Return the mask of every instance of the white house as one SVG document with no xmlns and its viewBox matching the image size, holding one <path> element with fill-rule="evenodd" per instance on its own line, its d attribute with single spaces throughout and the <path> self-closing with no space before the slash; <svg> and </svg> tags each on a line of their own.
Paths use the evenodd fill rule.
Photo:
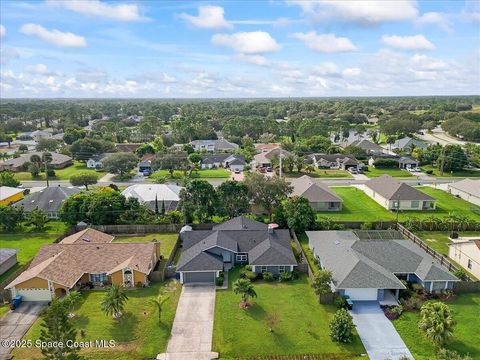
<svg viewBox="0 0 480 360">
<path fill-rule="evenodd" d="M 480 206 L 480 180 L 465 179 L 448 185 L 448 191 L 452 194 L 461 198 L 473 204 Z"/>
<path fill-rule="evenodd" d="M 449 244 L 449 249 L 448 256 L 476 277 L 480 279 L 480 237 L 476 238 L 470 238 L 462 240 L 455 240 L 453 243 Z"/>
</svg>

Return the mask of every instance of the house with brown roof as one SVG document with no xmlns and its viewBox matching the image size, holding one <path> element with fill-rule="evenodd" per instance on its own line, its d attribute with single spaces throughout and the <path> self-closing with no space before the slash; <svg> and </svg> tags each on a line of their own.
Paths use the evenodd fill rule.
<svg viewBox="0 0 480 360">
<path fill-rule="evenodd" d="M 449 245 L 449 249 L 448 256 L 476 277 L 480 279 L 480 236 L 476 236 L 478 237 L 466 238 L 452 239 L 452 243 Z"/>
<path fill-rule="evenodd" d="M 0 170 L 7 170 L 17 172 L 26 171 L 25 166 L 32 160 L 30 160 L 33 155 L 37 155 L 41 158 L 44 152 L 33 152 L 20 155 L 19 157 L 6 160 L 0 162 Z M 73 161 L 71 157 L 66 155 L 54 152 L 48 152 L 52 155 L 52 160 L 49 164 L 49 167 L 56 169 L 60 169 L 64 168 L 73 164 Z"/>
<path fill-rule="evenodd" d="M 152 242 L 138 243 L 112 243 L 113 237 L 95 230 L 87 229 L 63 239 L 60 243 L 50 244 L 42 246 L 26 270 L 4 288 L 11 290 L 12 296 L 21 295 L 24 301 L 49 301 L 56 297 L 60 297 L 73 290 L 96 286 L 102 287 L 109 284 L 114 284 L 126 287 L 142 286 L 148 284 L 150 275 L 160 258 L 160 250 L 159 243 Z"/>
<path fill-rule="evenodd" d="M 370 197 L 382 206 L 389 210 L 434 210 L 436 205 L 436 199 L 394 178 L 389 175 L 384 175 L 367 181 L 364 185 L 364 192 Z"/>
<path fill-rule="evenodd" d="M 253 161 L 256 167 L 271 167 L 272 165 L 272 159 L 275 157 L 280 157 L 283 159 L 293 154 L 285 150 L 283 150 L 279 147 L 266 151 L 255 155 Z"/>
<path fill-rule="evenodd" d="M 291 183 L 293 190 L 290 196 L 300 196 L 306 198 L 313 209 L 317 211 L 341 211 L 342 207 L 342 199 L 325 184 L 319 181 L 315 181 L 310 177 L 306 175 L 299 178 L 294 179 Z"/>
</svg>

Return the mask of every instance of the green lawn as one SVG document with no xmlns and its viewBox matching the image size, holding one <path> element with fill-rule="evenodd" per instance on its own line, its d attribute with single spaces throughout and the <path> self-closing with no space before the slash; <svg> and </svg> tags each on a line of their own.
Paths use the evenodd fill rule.
<svg viewBox="0 0 480 360">
<path fill-rule="evenodd" d="M 160 234 L 147 234 L 140 236 L 116 236 L 113 242 L 149 242 L 155 240 L 160 241 L 160 251 L 164 258 L 168 258 L 170 255 L 176 242 L 179 235 L 176 233 L 166 233 Z"/>
<path fill-rule="evenodd" d="M 353 177 L 348 171 L 342 170 L 319 169 L 315 169 L 315 171 L 310 173 L 303 172 L 285 173 L 286 178 L 296 178 L 300 177 L 304 175 L 307 175 L 313 178 L 353 178 Z"/>
<path fill-rule="evenodd" d="M 448 256 L 448 246 L 451 242 L 448 232 L 433 231 L 428 231 L 418 232 L 418 231 L 414 233 L 423 240 L 427 244 L 432 248 L 442 254 Z M 464 237 L 475 236 L 479 236 L 479 232 L 460 232 L 458 236 Z"/>
<path fill-rule="evenodd" d="M 180 285 L 173 282 L 152 284 L 150 288 L 131 290 L 127 292 L 129 298 L 121 320 L 115 320 L 101 312 L 100 306 L 104 293 L 103 291 L 83 291 L 83 301 L 80 306 L 75 312 L 74 324 L 78 331 L 77 341 L 85 341 L 103 339 L 116 341 L 116 347 L 107 350 L 96 348 L 83 350 L 81 354 L 87 359 L 130 359 L 135 360 L 152 359 L 165 350 L 170 334 L 181 289 Z M 162 324 L 158 323 L 157 311 L 151 302 L 164 288 L 169 297 L 163 308 L 162 315 Z M 13 353 L 17 359 L 42 359 L 40 352 L 36 349 L 16 349 Z M 34 340 L 39 338 L 42 320 L 37 320 L 24 338 Z M 85 337 L 81 337 L 80 329 L 84 331 Z"/>
<path fill-rule="evenodd" d="M 302 234 L 297 235 L 299 241 L 301 245 L 303 251 L 312 270 L 315 274 L 320 270 L 313 253 L 309 247 L 307 235 L 304 233 L 300 233 Z"/>
<path fill-rule="evenodd" d="M 446 348 L 457 351 L 462 354 L 469 354 L 472 359 L 480 359 L 480 342 L 478 336 L 478 329 L 480 329 L 480 318 L 477 313 L 480 308 L 480 293 L 467 293 L 465 294 L 458 294 L 457 299 L 447 303 L 452 309 L 454 313 L 454 317 L 457 322 L 454 332 L 454 336 L 452 341 L 446 345 Z M 418 328 L 419 312 L 404 312 L 399 319 L 394 321 L 393 324 L 405 342 L 407 346 L 416 360 L 430 360 L 435 358 L 436 349 L 424 336 L 423 332 Z"/>
<path fill-rule="evenodd" d="M 82 172 L 86 172 L 93 173 L 97 174 L 99 179 L 107 173 L 103 171 L 97 171 L 93 169 L 87 169 L 85 162 L 74 161 L 72 166 L 67 167 L 63 169 L 55 169 L 56 176 L 48 179 L 51 180 L 69 180 L 72 176 Z M 20 181 L 31 180 L 44 180 L 45 176 L 44 172 L 37 177 L 33 178 L 30 172 L 18 172 L 20 173 L 15 173 L 15 177 Z"/>
<path fill-rule="evenodd" d="M 231 176 L 231 172 L 225 169 L 221 168 L 217 169 L 207 169 L 195 171 L 192 171 L 191 176 L 193 178 L 228 178 Z M 172 177 L 170 176 L 170 172 L 167 170 L 158 170 L 152 174 L 151 178 L 159 177 L 173 178 L 183 178 L 184 172 L 179 170 L 175 170 Z"/>
<path fill-rule="evenodd" d="M 440 172 L 437 168 L 430 165 L 426 165 L 421 167 L 422 172 L 423 171 L 431 170 L 434 172 L 429 176 L 438 177 L 480 177 L 480 171 L 464 169 L 465 170 L 457 171 L 452 173 L 448 172 L 444 172 L 442 176 Z"/>
<path fill-rule="evenodd" d="M 391 176 L 394 177 L 412 177 L 413 175 L 409 172 L 407 170 L 403 170 L 398 168 L 375 168 L 371 166 L 369 166 L 367 171 L 363 172 L 367 177 L 372 178 L 378 177 L 386 174 Z"/>
<path fill-rule="evenodd" d="M 51 221 L 47 223 L 44 232 L 37 232 L 29 227 L 24 227 L 13 233 L 0 232 L 0 247 L 5 248 L 16 248 L 20 250 L 17 254 L 18 264 L 8 271 L 0 276 L 0 283 L 7 279 L 13 272 L 33 258 L 42 245 L 51 243 L 66 232 L 66 227 L 63 222 L 55 221 Z"/>
<path fill-rule="evenodd" d="M 258 297 L 250 301 L 254 305 L 246 310 L 239 308 L 240 297 L 232 292 L 232 284 L 238 277 L 238 268 L 230 271 L 229 276 L 229 290 L 218 290 L 216 297 L 215 316 L 213 342 L 213 351 L 219 352 L 221 357 L 229 359 L 279 355 L 293 355 L 319 354 L 323 355 L 322 359 L 355 359 L 362 353 L 366 353 L 358 336 L 356 336 L 353 343 L 346 345 L 342 345 L 332 342 L 329 335 L 329 322 L 336 310 L 333 305 L 326 306 L 319 304 L 308 282 L 307 277 L 303 275 L 300 279 L 289 283 L 271 283 L 259 282 L 253 283 Z M 279 317 L 273 333 L 269 332 L 266 318 L 274 313 Z"/>
</svg>

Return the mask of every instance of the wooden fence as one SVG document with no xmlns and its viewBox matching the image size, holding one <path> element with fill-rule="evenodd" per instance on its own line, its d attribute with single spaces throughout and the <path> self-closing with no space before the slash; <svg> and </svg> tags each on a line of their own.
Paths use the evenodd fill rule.
<svg viewBox="0 0 480 360">
<path fill-rule="evenodd" d="M 314 275 L 306 256 L 300 243 L 294 231 L 289 231 L 291 232 L 291 236 L 293 239 L 298 252 L 301 254 L 301 262 L 297 268 L 298 271 L 304 273 L 308 273 L 309 279 L 313 279 Z"/>
<path fill-rule="evenodd" d="M 112 234 L 136 234 L 159 233 L 178 233 L 183 225 L 179 224 L 168 224 L 146 225 L 137 225 L 133 224 L 131 225 L 91 225 L 91 228 L 107 233 Z M 85 227 L 81 228 L 76 229 L 78 230 L 83 230 Z"/>
<path fill-rule="evenodd" d="M 453 287 L 453 291 L 458 293 L 473 292 L 480 292 L 480 281 L 463 281 L 459 282 L 455 282 Z"/>
</svg>

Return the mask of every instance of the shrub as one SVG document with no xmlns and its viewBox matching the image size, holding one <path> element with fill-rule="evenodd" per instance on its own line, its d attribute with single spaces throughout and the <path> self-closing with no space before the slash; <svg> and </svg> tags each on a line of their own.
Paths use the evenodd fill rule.
<svg viewBox="0 0 480 360">
<path fill-rule="evenodd" d="M 417 296 L 413 296 L 407 299 L 401 299 L 400 302 L 405 310 L 412 311 L 416 311 L 420 309 L 422 305 L 423 301 Z"/>
<path fill-rule="evenodd" d="M 48 168 L 46 174 L 47 172 L 47 176 L 50 177 L 55 177 L 56 175 L 55 170 L 52 168 Z"/>
<path fill-rule="evenodd" d="M 436 356 L 437 360 L 473 360 L 473 358 L 468 355 L 469 354 L 463 356 L 457 353 L 456 351 L 443 348 L 442 348 L 437 352 Z"/>
<path fill-rule="evenodd" d="M 224 277 L 223 274 L 217 277 L 216 278 L 216 285 L 218 286 L 222 286 L 224 281 Z"/>
<path fill-rule="evenodd" d="M 427 170 L 426 169 L 425 173 L 430 175 L 433 174 L 433 170 L 431 169 Z"/>
<path fill-rule="evenodd" d="M 245 278 L 246 278 L 253 282 L 253 281 L 257 280 L 257 279 L 259 275 L 257 273 L 250 271 L 247 270 L 245 273 Z"/>
<path fill-rule="evenodd" d="M 353 338 L 353 332 L 355 327 L 353 323 L 352 318 L 348 311 L 344 309 L 339 309 L 334 315 L 330 323 L 330 335 L 333 341 L 344 343 L 350 343 Z"/>
<path fill-rule="evenodd" d="M 279 281 L 281 282 L 285 282 L 290 281 L 294 279 L 293 273 L 285 271 L 279 274 Z"/>
<path fill-rule="evenodd" d="M 264 272 L 262 275 L 263 279 L 266 281 L 270 282 L 274 280 L 274 277 L 272 273 L 270 272 Z"/>
<path fill-rule="evenodd" d="M 424 304 L 421 308 L 420 319 L 418 325 L 420 329 L 424 331 L 426 337 L 435 345 L 442 345 L 451 339 L 456 322 L 453 317 L 453 314 L 450 308 L 445 304 L 441 302 L 431 302 Z"/>
<path fill-rule="evenodd" d="M 347 309 L 348 303 L 347 305 L 347 300 L 342 296 L 337 296 L 334 301 L 335 306 L 340 309 Z"/>
<path fill-rule="evenodd" d="M 374 166 L 377 168 L 391 168 L 396 167 L 398 166 L 398 162 L 396 159 L 384 158 L 377 158 L 374 162 Z"/>
<path fill-rule="evenodd" d="M 362 223 L 360 228 L 362 229 L 360 230 L 372 230 L 374 228 L 374 224 L 371 222 L 364 222 L 365 223 Z"/>
<path fill-rule="evenodd" d="M 460 279 L 461 280 L 466 280 L 467 276 L 467 274 L 466 272 L 463 268 L 459 268 L 453 272 L 453 275 Z"/>
<path fill-rule="evenodd" d="M 252 266 L 250 265 L 246 265 L 245 268 L 247 271 L 252 271 Z"/>
</svg>

